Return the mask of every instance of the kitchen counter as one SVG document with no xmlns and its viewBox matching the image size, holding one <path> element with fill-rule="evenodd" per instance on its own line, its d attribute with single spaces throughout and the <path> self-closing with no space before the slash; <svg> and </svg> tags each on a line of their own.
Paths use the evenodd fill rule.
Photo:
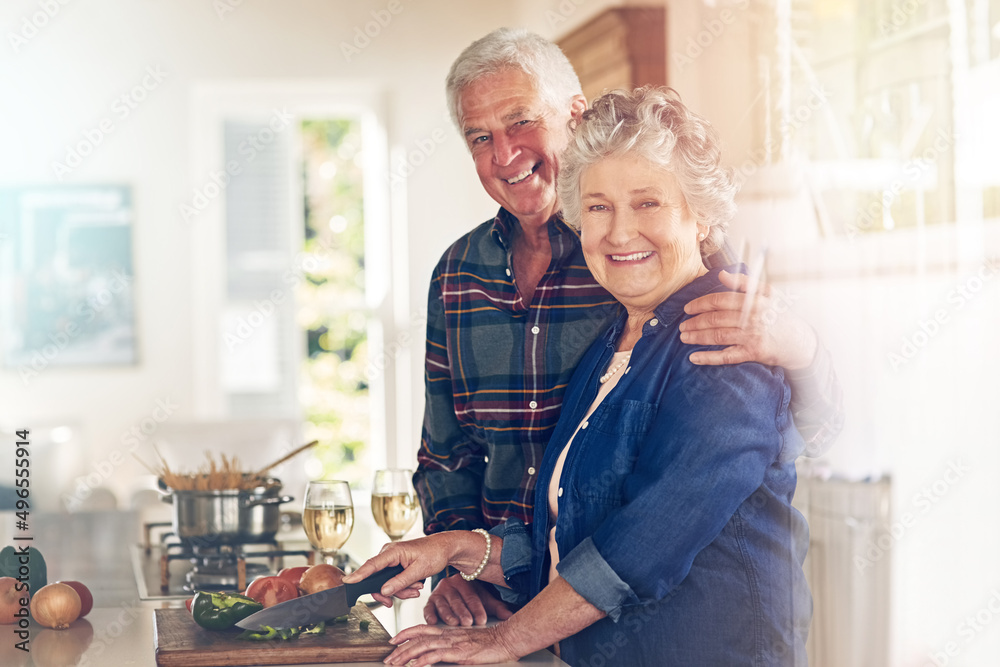
<svg viewBox="0 0 1000 667">
<path fill-rule="evenodd" d="M 140 519 L 137 514 L 128 512 L 102 512 L 98 513 L 32 515 L 29 534 L 46 559 L 49 583 L 60 580 L 78 580 L 86 584 L 94 595 L 95 607 L 86 617 L 64 631 L 49 630 L 33 623 L 29 629 L 31 653 L 27 654 L 14 648 L 17 638 L 14 634 L 15 626 L 0 626 L 0 663 L 3 667 L 124 666 L 155 667 L 153 609 L 181 606 L 181 601 L 141 601 L 131 566 L 128 546 L 140 541 Z M 547 651 L 540 651 L 510 665 L 530 665 L 555 667 L 566 664 Z M 0 545 L 13 544 L 15 519 L 12 512 L 0 512 Z M 392 610 L 382 610 L 376 614 L 388 630 L 392 631 Z M 382 662 L 348 663 L 357 667 L 374 667 Z M 415 613 L 423 605 L 418 601 L 407 601 Z M 411 612 L 403 618 L 420 617 Z"/>
<path fill-rule="evenodd" d="M 86 618 L 76 622 L 70 629 L 62 631 L 47 629 L 33 623 L 31 629 L 31 654 L 26 654 L 13 648 L 14 638 L 6 632 L 0 632 L 4 642 L 0 647 L 0 665 L 6 667 L 155 667 L 154 646 L 153 611 L 159 604 L 144 603 L 136 606 L 125 603 L 120 606 L 95 608 Z M 515 663 L 501 663 L 513 667 L 525 665 L 553 667 L 566 664 L 547 651 L 540 651 Z M 382 667 L 382 662 L 335 663 L 343 667 Z M 321 667 L 315 663 L 304 667 Z"/>
</svg>

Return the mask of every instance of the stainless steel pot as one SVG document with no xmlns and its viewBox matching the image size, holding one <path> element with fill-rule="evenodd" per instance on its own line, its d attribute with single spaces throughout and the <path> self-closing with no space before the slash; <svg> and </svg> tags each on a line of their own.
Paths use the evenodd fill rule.
<svg viewBox="0 0 1000 667">
<path fill-rule="evenodd" d="M 173 504 L 173 528 L 176 535 L 183 540 L 206 546 L 270 541 L 274 538 L 280 526 L 280 504 L 292 501 L 293 497 L 281 495 L 281 481 L 274 478 L 269 478 L 252 490 L 197 491 L 169 490 L 162 500 Z"/>
</svg>

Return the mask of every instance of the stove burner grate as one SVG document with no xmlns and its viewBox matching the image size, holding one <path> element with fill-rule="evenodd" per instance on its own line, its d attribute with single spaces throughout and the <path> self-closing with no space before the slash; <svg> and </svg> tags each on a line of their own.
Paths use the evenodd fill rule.
<svg viewBox="0 0 1000 667">
<path fill-rule="evenodd" d="M 314 564 L 315 556 L 313 550 L 285 550 L 275 538 L 259 539 L 252 538 L 237 544 L 220 544 L 212 540 L 182 539 L 168 531 L 160 535 L 162 554 L 160 558 L 160 587 L 162 592 L 168 593 L 170 576 L 169 563 L 174 560 L 190 560 L 192 567 L 185 577 L 186 582 L 182 588 L 186 591 L 233 589 L 244 591 L 249 581 L 258 576 L 275 571 L 280 567 L 284 556 L 304 556 L 308 565 Z M 145 552 L 151 554 L 151 533 L 154 528 L 172 527 L 171 523 L 156 522 L 145 524 Z M 268 564 L 248 563 L 246 558 L 268 558 Z M 265 550 L 253 550 L 246 548 L 253 545 L 267 545 Z"/>
</svg>

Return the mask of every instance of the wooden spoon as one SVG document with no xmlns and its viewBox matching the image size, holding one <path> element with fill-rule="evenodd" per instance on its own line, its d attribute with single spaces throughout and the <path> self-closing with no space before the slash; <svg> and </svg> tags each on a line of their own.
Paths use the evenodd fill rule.
<svg viewBox="0 0 1000 667">
<path fill-rule="evenodd" d="M 254 474 L 254 478 L 262 478 L 266 472 L 290 459 L 303 451 L 312 447 L 318 444 L 318 440 L 314 440 L 298 448 L 262 469 Z"/>
</svg>

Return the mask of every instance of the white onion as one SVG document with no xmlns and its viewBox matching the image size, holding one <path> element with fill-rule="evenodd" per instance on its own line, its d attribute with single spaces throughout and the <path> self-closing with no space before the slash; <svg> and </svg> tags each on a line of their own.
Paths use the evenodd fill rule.
<svg viewBox="0 0 1000 667">
<path fill-rule="evenodd" d="M 55 629 L 65 629 L 80 616 L 82 604 L 80 597 L 72 587 L 61 583 L 53 583 L 40 588 L 31 599 L 30 610 L 35 621 L 44 626 Z"/>
</svg>

